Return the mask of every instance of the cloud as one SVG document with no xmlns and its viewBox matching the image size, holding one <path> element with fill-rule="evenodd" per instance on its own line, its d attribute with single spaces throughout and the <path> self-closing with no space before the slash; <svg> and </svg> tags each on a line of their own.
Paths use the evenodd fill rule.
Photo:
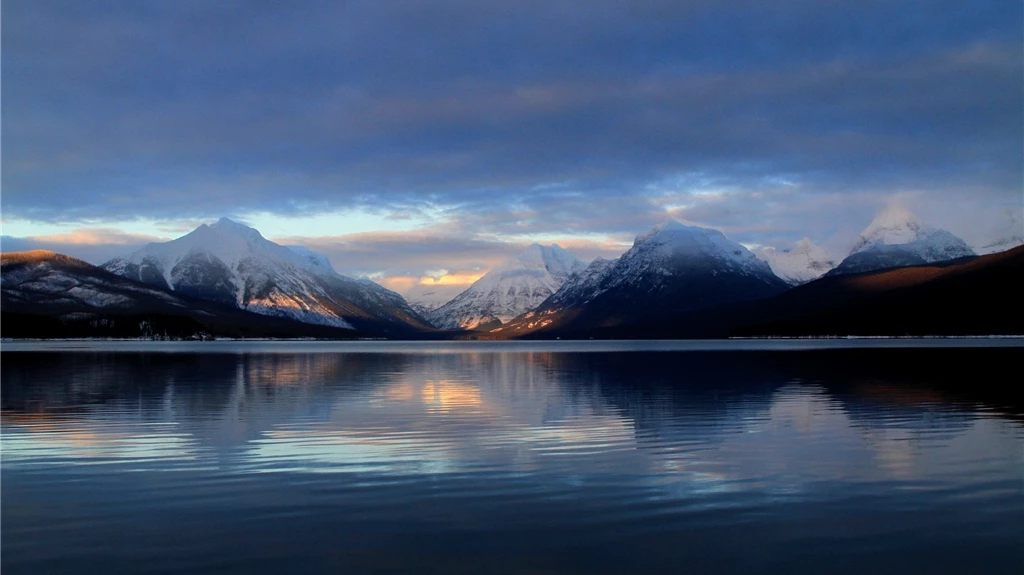
<svg viewBox="0 0 1024 575">
<path fill-rule="evenodd" d="M 44 221 L 210 218 L 252 212 L 298 215 L 357 208 L 395 218 L 457 225 L 428 249 L 451 248 L 453 261 L 429 264 L 462 271 L 492 265 L 528 235 L 575 237 L 634 235 L 670 215 L 725 228 L 742 241 L 760 243 L 811 236 L 818 242 L 859 232 L 881 200 L 892 194 L 914 194 L 918 210 L 966 237 L 991 235 L 1000 210 L 1024 206 L 1024 52 L 1020 2 L 933 2 L 923 11 L 917 2 L 808 1 L 560 2 L 309 2 L 283 9 L 266 4 L 184 2 L 121 4 L 40 1 L 6 6 L 2 199 L 5 215 Z M 420 275 L 413 245 L 397 247 L 396 275 Z M 374 269 L 353 238 L 353 256 L 332 255 L 362 271 Z M 977 217 L 969 222 L 956 218 L 966 204 Z"/>
<path fill-rule="evenodd" d="M 458 272 L 456 273 L 450 273 L 439 276 L 424 276 L 420 278 L 417 283 L 424 285 L 460 285 L 467 286 L 477 281 L 486 272 Z"/>
<path fill-rule="evenodd" d="M 473 284 L 485 274 L 487 270 L 450 273 L 440 275 L 408 276 L 388 276 L 383 273 L 377 281 L 386 287 L 400 293 L 406 293 L 415 286 L 442 286 L 447 289 L 457 292 Z"/>
<path fill-rule="evenodd" d="M 499 239 L 469 235 L 459 236 L 445 235 L 442 230 L 431 229 L 419 231 L 362 233 L 327 237 L 276 237 L 271 240 L 286 245 L 302 245 L 327 256 L 336 270 L 345 275 L 371 278 L 401 292 L 416 283 L 439 282 L 445 284 L 469 284 L 503 261 L 524 251 L 535 240 L 531 239 Z M 567 237 L 543 239 L 544 244 L 557 243 L 582 259 L 589 260 L 599 256 L 616 258 L 629 246 L 613 239 L 603 241 Z"/>
<path fill-rule="evenodd" d="M 32 241 L 49 244 L 108 245 L 121 246 L 147 244 L 145 243 L 167 241 L 171 238 L 140 234 L 130 234 L 117 229 L 107 228 L 81 228 L 68 233 L 34 236 L 25 239 Z"/>
<path fill-rule="evenodd" d="M 172 238 L 141 234 L 130 234 L 117 229 L 103 228 L 80 228 L 66 233 L 25 237 L 1 236 L 0 241 L 0 249 L 5 252 L 25 251 L 39 249 L 48 250 L 79 258 L 97 265 L 104 263 L 112 258 L 128 254 L 149 243 L 167 241 Z"/>
</svg>

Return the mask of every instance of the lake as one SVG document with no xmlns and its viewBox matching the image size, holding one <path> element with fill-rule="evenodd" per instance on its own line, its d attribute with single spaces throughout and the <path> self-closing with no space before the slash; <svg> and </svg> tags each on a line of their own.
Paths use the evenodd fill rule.
<svg viewBox="0 0 1024 575">
<path fill-rule="evenodd" d="M 1024 341 L 1006 340 L 797 340 L 690 342 L 196 342 L 3 342 L 0 363 L 2 447 L 2 572 L 21 573 L 669 573 L 1024 573 L 1024 405 L 1019 374 Z"/>
</svg>

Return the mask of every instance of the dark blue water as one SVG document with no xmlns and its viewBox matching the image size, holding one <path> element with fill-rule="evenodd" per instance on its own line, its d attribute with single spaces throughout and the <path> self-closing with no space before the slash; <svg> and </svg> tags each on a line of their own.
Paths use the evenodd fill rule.
<svg viewBox="0 0 1024 575">
<path fill-rule="evenodd" d="M 867 347 L 862 343 L 747 343 L 323 344 L 4 344 L 0 365 L 2 439 L 0 555 L 3 573 L 326 573 L 1024 573 L 1024 400 L 1021 393 L 1019 340 L 937 348 Z"/>
</svg>

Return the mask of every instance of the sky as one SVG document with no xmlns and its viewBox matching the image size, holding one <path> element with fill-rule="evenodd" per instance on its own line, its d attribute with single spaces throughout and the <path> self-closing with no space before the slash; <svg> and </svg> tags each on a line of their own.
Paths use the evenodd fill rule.
<svg viewBox="0 0 1024 575">
<path fill-rule="evenodd" d="M 557 243 L 584 259 L 621 255 L 636 235 L 669 218 L 715 228 L 750 247 L 786 247 L 807 236 L 841 258 L 880 208 L 896 202 L 978 247 L 1024 227 L 1024 6 L 1020 1 L 696 0 L 690 1 L 634 0 L 291 2 L 208 0 L 95 2 L 35 0 L 2 3 L 2 171 L 0 249 L 46 248 L 99 263 L 153 241 L 166 241 L 224 216 L 250 224 L 278 243 L 304 245 L 328 255 L 337 271 L 399 288 L 426 281 L 468 282 L 533 242 Z"/>
</svg>

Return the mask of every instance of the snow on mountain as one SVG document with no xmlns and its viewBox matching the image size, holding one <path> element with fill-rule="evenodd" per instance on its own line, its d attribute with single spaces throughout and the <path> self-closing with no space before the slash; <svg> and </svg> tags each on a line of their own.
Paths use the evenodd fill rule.
<svg viewBox="0 0 1024 575">
<path fill-rule="evenodd" d="M 549 300 L 552 304 L 557 305 L 567 302 L 575 302 L 586 303 L 603 292 L 602 283 L 618 262 L 618 258 L 610 260 L 598 257 L 594 260 L 583 270 L 571 276 Z"/>
<path fill-rule="evenodd" d="M 500 334 L 520 333 L 548 327 L 587 329 L 647 321 L 663 321 L 675 314 L 729 302 L 756 299 L 775 295 L 786 290 L 788 285 L 773 273 L 770 267 L 743 246 L 729 239 L 717 230 L 669 221 L 637 237 L 632 248 L 617 260 L 597 260 L 564 284 L 562 288 L 535 310 L 515 319 L 508 325 L 492 330 Z"/>
<path fill-rule="evenodd" d="M 996 227 L 996 239 L 986 243 L 975 250 L 980 254 L 988 254 L 1006 251 L 1020 245 L 1024 244 L 1024 218 L 1020 209 L 1010 210 L 1006 211 L 1006 218 L 1002 225 Z"/>
<path fill-rule="evenodd" d="M 775 274 L 791 285 L 799 285 L 816 279 L 837 266 L 825 250 L 805 237 L 790 248 L 778 249 L 774 247 L 766 247 L 754 253 L 761 259 L 767 262 Z"/>
<path fill-rule="evenodd" d="M 44 250 L 26 252 L 4 253 L 2 257 L 2 289 L 4 304 L 8 309 L 23 302 L 45 301 L 56 311 L 66 307 L 82 307 L 100 310 L 128 308 L 140 301 L 156 302 L 160 306 L 184 308 L 189 304 L 165 292 L 140 284 L 130 282 L 102 272 L 98 276 L 94 271 L 99 269 L 79 259 Z"/>
<path fill-rule="evenodd" d="M 996 240 L 979 247 L 976 252 L 980 255 L 1002 252 L 1024 244 L 1024 233 L 1017 235 L 1011 235 L 1003 236 Z"/>
<path fill-rule="evenodd" d="M 402 294 L 411 307 L 419 313 L 424 316 L 452 300 L 466 289 L 465 284 L 417 283 Z"/>
<path fill-rule="evenodd" d="M 830 271 L 828 276 L 931 263 L 977 255 L 962 239 L 947 231 L 925 225 L 913 213 L 899 206 L 890 206 L 880 212 L 867 228 L 863 231 L 851 252 L 836 268 Z"/>
<path fill-rule="evenodd" d="M 519 331 L 529 331 L 550 325 L 555 320 L 552 316 L 566 310 L 583 306 L 606 291 L 606 279 L 614 269 L 619 259 L 610 260 L 598 257 L 583 270 L 569 277 L 562 287 L 553 294 L 534 310 L 518 316 L 504 325 L 489 330 L 495 333 L 509 333 Z"/>
<path fill-rule="evenodd" d="M 669 276 L 678 271 L 719 270 L 739 273 L 745 275 L 766 275 L 775 277 L 769 266 L 740 244 L 729 239 L 718 230 L 696 226 L 689 226 L 671 220 L 637 236 L 632 248 L 619 260 L 619 268 L 614 275 L 613 285 L 626 282 L 648 273 Z"/>
<path fill-rule="evenodd" d="M 303 324 L 284 317 L 250 313 L 236 307 L 193 297 L 121 276 L 72 257 L 47 251 L 3 253 L 0 264 L 0 296 L 6 331 L 15 337 L 169 337 L 202 338 L 211 334 L 232 336 L 271 337 L 307 336 L 338 337 L 362 335 L 347 328 L 337 329 L 328 326 Z"/>
<path fill-rule="evenodd" d="M 521 254 L 508 260 L 486 274 L 449 302 L 427 314 L 427 319 L 436 327 L 444 329 L 475 329 L 500 322 L 505 322 L 536 307 L 560 288 L 571 275 L 584 269 L 587 265 L 557 245 L 547 246 L 533 244 Z"/>
<path fill-rule="evenodd" d="M 315 252 L 303 246 L 285 246 L 306 259 L 309 264 L 336 273 L 333 267 L 325 255 Z"/>
<path fill-rule="evenodd" d="M 398 294 L 371 282 L 362 282 L 337 274 L 323 256 L 302 248 L 289 248 L 267 240 L 256 230 L 223 217 L 212 225 L 203 225 L 183 237 L 165 243 L 152 243 L 130 255 L 107 262 L 103 268 L 119 275 L 196 297 L 228 304 L 260 314 L 285 317 L 309 323 L 346 328 L 395 328 L 424 327 L 417 315 Z"/>
<path fill-rule="evenodd" d="M 875 218 L 861 234 L 851 253 L 863 251 L 877 244 L 894 245 L 907 244 L 918 240 L 924 226 L 917 216 L 904 207 L 897 205 L 890 205 L 877 213 Z"/>
</svg>

